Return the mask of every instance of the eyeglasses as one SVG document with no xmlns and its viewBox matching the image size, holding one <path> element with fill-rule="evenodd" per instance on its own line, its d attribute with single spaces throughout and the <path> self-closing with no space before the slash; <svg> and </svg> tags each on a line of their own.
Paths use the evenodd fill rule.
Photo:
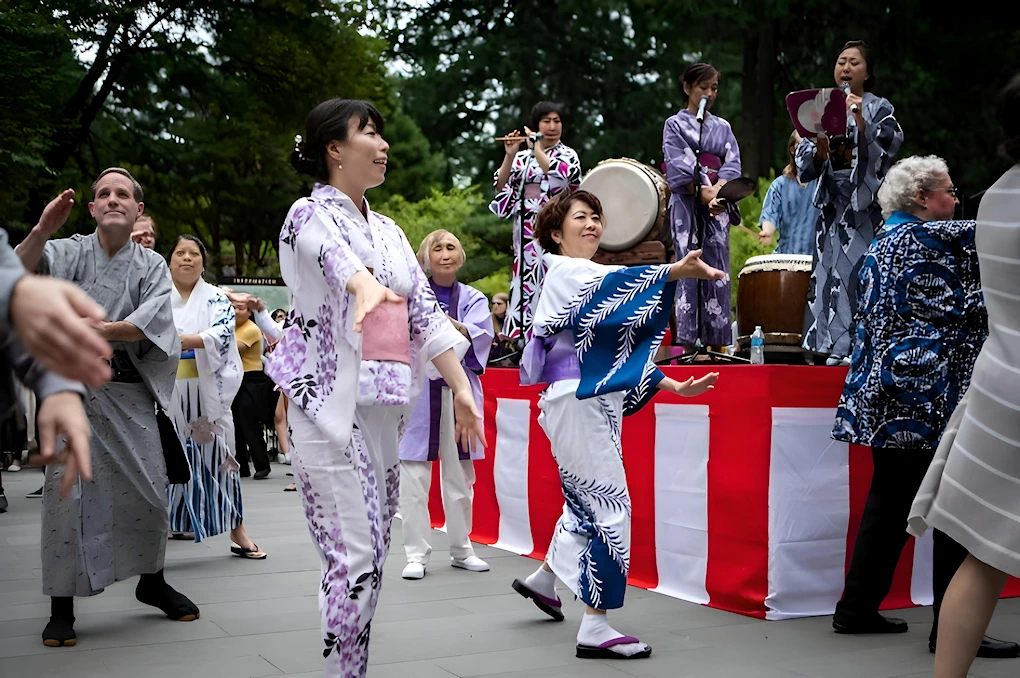
<svg viewBox="0 0 1020 678">
<path fill-rule="evenodd" d="M 930 192 L 945 191 L 949 193 L 953 198 L 958 198 L 959 196 L 960 189 L 954 186 L 946 188 L 924 189 Z"/>
</svg>

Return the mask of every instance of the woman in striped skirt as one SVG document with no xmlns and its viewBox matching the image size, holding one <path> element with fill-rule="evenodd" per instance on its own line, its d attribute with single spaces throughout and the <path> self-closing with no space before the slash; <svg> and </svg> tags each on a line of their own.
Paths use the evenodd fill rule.
<svg viewBox="0 0 1020 678">
<path fill-rule="evenodd" d="M 207 255 L 203 243 L 195 236 L 183 235 L 177 239 L 170 258 L 170 270 L 174 286 L 171 299 L 176 328 L 180 336 L 182 352 L 169 414 L 181 437 L 191 470 L 190 483 L 168 486 L 170 527 L 174 537 L 180 538 L 192 533 L 196 542 L 229 530 L 235 546 L 231 550 L 238 558 L 263 559 L 267 556 L 249 539 L 242 522 L 243 511 L 238 467 L 233 451 L 234 433 L 230 405 L 241 384 L 242 366 L 234 334 L 235 312 L 225 293 L 202 280 Z"/>
<path fill-rule="evenodd" d="M 970 552 L 947 588 L 938 627 L 939 635 L 934 674 L 936 678 L 965 678 L 1009 575 L 1020 576 L 1020 295 L 1020 170 L 1020 76 L 1016 76 L 1006 89 L 1000 118 L 1007 135 L 1003 153 L 1015 163 L 984 195 L 977 217 L 976 241 L 982 288 L 988 315 L 989 334 L 976 361 L 969 390 L 950 421 L 934 459 L 916 497 L 910 514 L 909 531 L 920 536 L 929 526 L 949 535 Z"/>
</svg>

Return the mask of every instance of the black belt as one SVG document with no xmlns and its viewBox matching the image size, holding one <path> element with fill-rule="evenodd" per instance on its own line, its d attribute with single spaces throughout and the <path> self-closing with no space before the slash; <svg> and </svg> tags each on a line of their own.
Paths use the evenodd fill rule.
<svg viewBox="0 0 1020 678">
<path fill-rule="evenodd" d="M 126 351 L 115 351 L 110 362 L 113 374 L 111 381 L 115 383 L 142 383 L 142 377 L 134 365 Z"/>
</svg>

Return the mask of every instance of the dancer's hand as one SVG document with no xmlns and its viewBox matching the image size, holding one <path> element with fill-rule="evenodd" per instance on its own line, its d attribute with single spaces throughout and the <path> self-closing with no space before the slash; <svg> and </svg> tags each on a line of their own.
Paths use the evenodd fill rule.
<svg viewBox="0 0 1020 678">
<path fill-rule="evenodd" d="M 363 322 L 366 315 L 382 303 L 402 303 L 406 300 L 381 284 L 370 274 L 366 271 L 360 271 L 351 276 L 346 289 L 356 295 L 356 303 L 354 321 L 354 332 L 361 332 Z"/>
<path fill-rule="evenodd" d="M 64 190 L 61 194 L 47 204 L 36 226 L 38 230 L 48 238 L 57 232 L 66 221 L 73 206 L 75 191 L 69 188 Z"/>
<path fill-rule="evenodd" d="M 699 395 L 713 389 L 716 382 L 719 376 L 719 372 L 712 372 L 696 380 L 692 377 L 683 382 L 679 382 L 668 377 L 659 382 L 658 388 L 675 394 L 681 396 L 691 397 Z"/>
<path fill-rule="evenodd" d="M 16 283 L 10 301 L 9 314 L 15 330 L 29 352 L 47 369 L 68 379 L 83 382 L 98 389 L 113 376 L 107 361 L 112 358 L 112 349 L 94 327 L 106 318 L 106 312 L 81 290 L 69 282 L 27 273 Z"/>
<path fill-rule="evenodd" d="M 714 218 L 726 210 L 726 203 L 725 199 L 715 198 L 708 205 L 710 216 Z"/>
<path fill-rule="evenodd" d="M 671 265 L 670 273 L 667 279 L 671 281 L 677 280 L 681 278 L 692 278 L 701 279 L 720 280 L 725 278 L 725 273 L 722 271 L 710 266 L 701 260 L 702 249 L 690 251 L 679 261 Z"/>
<path fill-rule="evenodd" d="M 53 394 L 43 400 L 38 409 L 39 460 L 43 464 L 65 464 L 65 469 L 61 479 L 60 496 L 66 498 L 79 476 L 85 481 L 92 480 L 92 469 L 90 451 L 91 429 L 79 394 L 65 391 Z M 66 438 L 66 445 L 60 454 L 56 454 L 56 441 L 58 434 Z"/>
<path fill-rule="evenodd" d="M 465 449 L 469 449 L 474 446 L 476 440 L 482 448 L 486 445 L 483 428 L 483 420 L 477 409 L 472 390 L 468 388 L 454 393 L 453 401 L 455 420 L 456 438 L 459 444 Z"/>
</svg>

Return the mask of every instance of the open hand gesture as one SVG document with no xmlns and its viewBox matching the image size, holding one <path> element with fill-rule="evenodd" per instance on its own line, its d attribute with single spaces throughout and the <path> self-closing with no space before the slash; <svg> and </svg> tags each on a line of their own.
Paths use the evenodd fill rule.
<svg viewBox="0 0 1020 678">
<path fill-rule="evenodd" d="M 48 204 L 44 209 L 37 226 L 47 238 L 56 233 L 66 221 L 73 206 L 75 193 L 73 189 L 66 189 L 58 196 L 52 200 Z"/>
<path fill-rule="evenodd" d="M 696 380 L 692 377 L 685 381 L 681 382 L 668 378 L 663 379 L 659 386 L 660 389 L 682 396 L 691 397 L 703 394 L 710 390 L 712 390 L 719 376 L 719 372 L 712 372 Z"/>
<path fill-rule="evenodd" d="M 702 249 L 690 251 L 679 261 L 671 265 L 671 269 L 668 278 L 669 281 L 677 280 L 683 278 L 688 278 L 718 280 L 725 278 L 725 273 L 722 271 L 710 266 L 701 260 Z"/>
<path fill-rule="evenodd" d="M 366 272 L 359 272 L 351 279 L 358 278 L 354 292 L 356 296 L 356 303 L 354 321 L 354 332 L 361 332 L 363 322 L 367 314 L 383 303 L 405 303 L 406 300 L 378 282 L 375 278 Z"/>
</svg>

